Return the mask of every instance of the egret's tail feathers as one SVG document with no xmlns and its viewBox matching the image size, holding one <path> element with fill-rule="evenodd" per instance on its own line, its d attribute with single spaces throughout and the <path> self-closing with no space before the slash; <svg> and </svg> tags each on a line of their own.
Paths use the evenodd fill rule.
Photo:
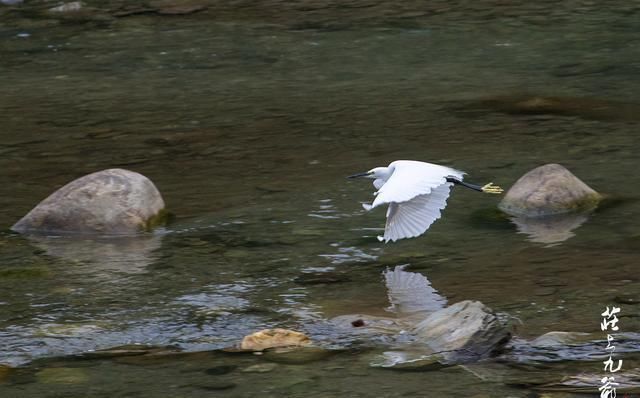
<svg viewBox="0 0 640 398">
<path fill-rule="evenodd" d="M 502 188 L 490 182 L 481 188 L 482 192 L 492 194 L 501 194 L 505 191 Z"/>
<path fill-rule="evenodd" d="M 372 209 L 372 205 L 363 203 L 362 206 L 366 211 L 368 211 Z"/>
</svg>

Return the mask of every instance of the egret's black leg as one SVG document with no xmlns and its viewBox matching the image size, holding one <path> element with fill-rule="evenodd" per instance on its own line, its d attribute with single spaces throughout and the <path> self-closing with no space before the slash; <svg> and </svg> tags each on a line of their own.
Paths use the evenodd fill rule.
<svg viewBox="0 0 640 398">
<path fill-rule="evenodd" d="M 482 187 L 479 185 L 477 185 L 465 182 L 452 177 L 447 177 L 446 180 L 457 185 L 460 185 L 473 190 L 477 191 L 482 192 Z"/>
<path fill-rule="evenodd" d="M 465 182 L 456 178 L 451 177 L 447 177 L 446 180 L 457 185 L 460 185 L 473 190 L 486 193 L 499 194 L 503 192 L 502 188 L 495 186 L 491 183 L 489 183 L 483 186 L 478 185 Z"/>
</svg>

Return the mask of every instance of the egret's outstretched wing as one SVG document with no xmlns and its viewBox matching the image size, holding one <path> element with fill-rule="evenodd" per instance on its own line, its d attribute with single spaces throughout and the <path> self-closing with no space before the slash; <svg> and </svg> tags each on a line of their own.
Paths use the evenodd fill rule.
<svg viewBox="0 0 640 398">
<path fill-rule="evenodd" d="M 433 189 L 446 183 L 446 178 L 449 177 L 463 178 L 463 172 L 447 167 L 423 162 L 402 160 L 393 162 L 388 167 L 393 167 L 394 170 L 391 176 L 378 190 L 377 195 L 371 206 L 373 208 L 386 203 L 399 203 L 406 202 L 420 195 L 425 195 L 430 194 Z"/>
<path fill-rule="evenodd" d="M 384 236 L 380 240 L 389 241 L 395 241 L 399 239 L 415 237 L 424 233 L 441 215 L 441 210 L 446 207 L 446 201 L 449 195 L 452 183 L 446 182 L 436 187 L 432 188 L 430 193 L 419 195 L 408 201 L 400 203 L 390 202 L 387 214 L 387 219 Z"/>
<path fill-rule="evenodd" d="M 446 299 L 439 295 L 436 290 L 432 288 L 427 278 L 421 274 L 417 273 L 404 271 L 404 266 L 396 266 L 393 271 L 387 269 L 384 273 L 389 300 L 393 311 L 406 315 L 434 312 L 443 308 L 446 306 Z"/>
</svg>

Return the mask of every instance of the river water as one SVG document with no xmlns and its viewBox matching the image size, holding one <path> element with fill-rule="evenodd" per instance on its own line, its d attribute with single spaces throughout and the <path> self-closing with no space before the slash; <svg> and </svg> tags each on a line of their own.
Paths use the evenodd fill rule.
<svg viewBox="0 0 640 398">
<path fill-rule="evenodd" d="M 171 3 L 86 2 L 81 13 L 51 13 L 52 1 L 0 7 L 0 226 L 0 363 L 20 368 L 0 378 L 1 397 L 114 396 L 176 397 L 223 396 L 538 396 L 521 385 L 456 367 L 430 372 L 399 372 L 368 367 L 372 357 L 386 346 L 334 333 L 326 319 L 351 312 L 385 316 L 388 304 L 381 274 L 386 268 L 407 263 L 410 271 L 423 273 L 450 303 L 474 299 L 518 319 L 517 338 L 530 339 L 550 331 L 600 332 L 601 313 L 607 305 L 622 306 L 621 331 L 638 332 L 638 245 L 640 241 L 636 146 L 640 106 L 635 105 L 640 87 L 639 9 L 622 1 L 602 6 L 586 1 L 520 3 L 485 1 L 467 4 L 405 2 L 402 6 L 371 2 L 199 2 L 207 9 L 187 15 L 159 15 Z M 371 200 L 370 182 L 347 180 L 343 177 L 398 159 L 414 159 L 449 165 L 468 172 L 468 181 L 495 183 L 507 188 L 526 171 L 544 163 L 561 163 L 611 200 L 555 243 L 526 235 L 496 213 L 497 197 L 455 188 L 443 217 L 423 237 L 385 245 L 374 239 L 384 226 L 384 211 L 364 212 L 359 203 Z M 135 239 L 24 238 L 9 231 L 10 226 L 53 190 L 86 173 L 118 166 L 142 173 L 155 181 L 175 219 L 164 229 Z M 302 330 L 320 346 L 337 350 L 329 357 L 295 364 L 270 362 L 261 356 L 224 354 L 215 350 L 236 344 L 244 335 L 269 326 Z M 79 361 L 62 357 L 129 344 L 175 347 L 187 353 L 149 361 L 97 359 Z M 603 377 L 601 361 L 566 360 L 558 367 L 539 365 L 537 373 L 551 379 L 584 372 Z M 538 96 L 556 98 L 560 105 L 547 112 L 512 111 L 511 103 Z M 622 368 L 635 367 L 631 353 Z"/>
</svg>

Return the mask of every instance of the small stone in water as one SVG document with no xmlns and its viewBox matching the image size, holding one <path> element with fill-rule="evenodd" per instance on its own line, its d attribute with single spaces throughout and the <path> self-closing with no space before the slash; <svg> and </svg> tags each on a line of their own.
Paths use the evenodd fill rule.
<svg viewBox="0 0 640 398">
<path fill-rule="evenodd" d="M 353 327 L 360 327 L 365 326 L 365 322 L 361 319 L 357 319 L 351 323 Z"/>
</svg>

